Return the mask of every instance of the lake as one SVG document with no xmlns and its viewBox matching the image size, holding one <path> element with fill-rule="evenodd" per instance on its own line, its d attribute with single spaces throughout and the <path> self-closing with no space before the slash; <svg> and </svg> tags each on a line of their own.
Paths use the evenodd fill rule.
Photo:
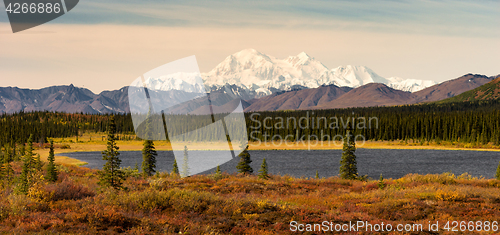
<svg viewBox="0 0 500 235">
<path fill-rule="evenodd" d="M 374 149 L 356 149 L 358 173 L 376 179 L 382 174 L 386 178 L 400 178 L 409 173 L 428 174 L 438 174 L 446 172 L 451 172 L 457 175 L 467 172 L 473 176 L 483 176 L 487 178 L 493 178 L 500 159 L 500 152 L 488 151 L 442 150 Z M 338 175 L 342 150 L 254 150 L 249 152 L 253 161 L 251 165 L 255 173 L 257 173 L 264 157 L 267 161 L 269 173 L 283 175 L 287 174 L 297 177 L 314 177 L 317 169 L 321 178 Z M 88 162 L 88 165 L 82 166 L 101 170 L 103 163 L 101 152 L 75 152 L 71 153 L 58 154 Z M 170 172 L 175 158 L 171 151 L 158 151 L 157 162 L 157 170 L 161 172 L 166 171 Z M 122 151 L 120 155 L 122 162 L 121 167 L 134 167 L 136 163 L 141 166 L 142 158 L 141 151 Z M 219 166 L 221 170 L 230 173 L 236 172 L 236 166 L 239 159 L 235 158 Z M 196 151 L 202 155 L 207 156 L 220 154 L 216 151 Z M 212 174 L 216 169 L 210 169 L 200 174 Z"/>
</svg>

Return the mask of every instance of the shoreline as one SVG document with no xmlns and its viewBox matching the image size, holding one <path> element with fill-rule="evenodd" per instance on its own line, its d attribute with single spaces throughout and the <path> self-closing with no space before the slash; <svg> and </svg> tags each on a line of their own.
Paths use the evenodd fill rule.
<svg viewBox="0 0 500 235">
<path fill-rule="evenodd" d="M 410 144 L 401 144 L 400 142 L 378 141 L 368 141 L 362 145 L 358 144 L 356 149 L 384 149 L 431 150 L 444 150 L 467 151 L 485 151 L 500 152 L 500 148 L 469 148 L 445 145 L 427 144 L 422 145 Z M 68 144 L 69 148 L 65 149 L 55 148 L 56 159 L 56 163 L 71 164 L 69 165 L 83 166 L 89 163 L 63 155 L 64 153 L 83 152 L 100 152 L 106 148 L 105 142 L 100 141 L 78 142 L 55 141 L 58 143 Z M 249 142 L 249 150 L 337 150 L 341 150 L 343 146 L 330 142 L 320 142 L 316 143 L 298 142 L 277 143 L 269 142 L 265 143 Z M 218 151 L 225 150 L 226 142 L 199 143 L 195 144 L 189 142 L 185 143 L 195 147 L 190 150 L 197 151 Z M 142 151 L 142 141 L 117 141 L 118 146 L 120 147 L 119 151 Z M 172 150 L 171 144 L 164 141 L 156 141 L 155 146 L 157 151 L 167 151 Z M 42 161 L 46 161 L 48 154 L 48 149 L 38 149 L 33 152 L 40 154 Z"/>
</svg>

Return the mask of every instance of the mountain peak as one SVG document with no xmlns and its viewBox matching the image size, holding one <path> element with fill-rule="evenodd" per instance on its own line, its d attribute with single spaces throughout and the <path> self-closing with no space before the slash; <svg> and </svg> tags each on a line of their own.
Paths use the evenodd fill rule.
<svg viewBox="0 0 500 235">
<path fill-rule="evenodd" d="M 261 53 L 259 52 L 255 49 L 251 48 L 247 48 L 245 49 L 244 49 L 240 51 L 235 53 L 235 54 L 242 53 Z"/>
<path fill-rule="evenodd" d="M 269 94 L 274 90 L 288 90 L 297 85 L 309 88 L 315 88 L 325 84 L 333 84 L 339 86 L 358 87 L 370 83 L 383 83 L 389 86 L 389 87 L 413 92 L 427 87 L 435 83 L 431 81 L 414 80 L 390 78 L 388 79 L 380 76 L 367 67 L 352 65 L 340 66 L 331 70 L 329 69 L 319 61 L 310 56 L 306 53 L 302 52 L 295 56 L 290 56 L 284 59 L 278 59 L 272 56 L 269 56 L 254 49 L 249 48 L 235 53 L 228 57 L 211 71 L 202 75 L 206 86 L 211 87 L 219 87 L 226 84 L 236 85 L 249 90 Z"/>
<path fill-rule="evenodd" d="M 270 61 L 273 59 L 268 56 L 254 49 L 250 48 L 240 51 L 235 53 L 227 57 L 226 60 L 221 63 L 216 67 L 218 67 L 222 66 L 227 68 L 228 66 L 233 68 L 238 64 L 247 67 L 253 64 L 265 63 L 266 61 Z"/>
<path fill-rule="evenodd" d="M 339 66 L 332 70 L 345 71 L 364 71 L 371 70 L 365 66 L 353 65 L 345 65 L 343 66 Z"/>
<path fill-rule="evenodd" d="M 262 56 L 267 57 L 266 55 L 252 48 L 248 48 L 240 51 L 233 54 L 232 55 L 233 57 L 240 58 L 248 58 L 258 56 L 258 57 Z"/>
<path fill-rule="evenodd" d="M 303 52 L 300 53 L 296 56 L 302 59 L 311 59 L 311 58 L 307 53 Z"/>
<path fill-rule="evenodd" d="M 297 56 L 292 56 L 288 57 L 287 61 L 295 66 L 300 65 L 306 65 L 312 61 L 314 60 L 314 59 L 304 52 L 300 52 Z M 323 65 L 319 67 L 323 67 L 327 68 Z"/>
</svg>

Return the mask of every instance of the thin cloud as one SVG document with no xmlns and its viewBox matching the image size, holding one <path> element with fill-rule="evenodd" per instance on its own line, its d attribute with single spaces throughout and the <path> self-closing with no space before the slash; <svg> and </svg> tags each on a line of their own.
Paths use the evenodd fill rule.
<svg viewBox="0 0 500 235">
<path fill-rule="evenodd" d="M 52 23 L 73 24 L 105 24 L 148 25 L 174 27 L 232 27 L 306 29 L 338 29 L 394 33 L 431 34 L 483 37 L 500 37 L 500 2 L 496 1 L 358 1 L 309 1 L 287 0 L 253 1 L 164 1 L 154 0 L 146 1 L 112 0 L 107 1 L 87 0 L 82 2 L 70 13 Z M 0 22 L 8 22 L 4 12 L 0 17 Z"/>
</svg>

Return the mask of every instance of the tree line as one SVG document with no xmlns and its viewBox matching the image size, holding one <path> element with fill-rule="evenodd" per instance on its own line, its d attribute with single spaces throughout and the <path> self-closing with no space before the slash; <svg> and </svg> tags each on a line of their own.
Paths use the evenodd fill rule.
<svg viewBox="0 0 500 235">
<path fill-rule="evenodd" d="M 488 101 L 470 102 L 443 104 L 425 104 L 388 107 L 353 108 L 330 110 L 298 111 L 261 112 L 246 120 L 250 140 L 268 141 L 272 138 L 278 136 L 284 139 L 288 136 L 297 137 L 314 135 L 323 140 L 336 136 L 345 136 L 347 128 L 353 128 L 353 135 L 362 135 L 368 140 L 384 140 L 391 141 L 395 140 L 432 141 L 456 141 L 468 143 L 478 143 L 485 144 L 490 142 L 499 146 L 500 136 L 500 100 Z M 304 127 L 309 121 L 309 128 L 302 128 L 298 125 L 294 129 L 295 123 L 289 119 L 302 121 Z M 372 117 L 376 117 L 376 122 L 367 123 Z M 334 124 L 335 120 L 339 120 L 338 128 Z M 329 121 L 329 125 L 325 125 L 325 119 Z M 362 124 L 363 120 L 367 120 L 364 125 L 357 125 Z M 343 124 L 349 121 L 348 126 Z M 252 112 L 246 115 L 251 116 Z M 281 127 L 282 123 L 286 124 Z"/>
<path fill-rule="evenodd" d="M 26 143 L 30 135 L 33 135 L 33 141 L 37 143 L 47 143 L 49 138 L 73 137 L 83 132 L 106 132 L 110 115 L 95 115 L 79 113 L 80 114 L 72 114 L 56 112 L 38 111 L 33 112 L 23 112 L 11 114 L 5 114 L 0 115 L 0 145 L 19 143 Z M 130 134 L 134 133 L 133 125 L 130 114 L 116 114 L 115 117 L 118 133 L 126 133 Z"/>
<path fill-rule="evenodd" d="M 388 107 L 351 108 L 330 110 L 298 111 L 281 111 L 250 113 L 245 113 L 246 130 L 250 141 L 269 141 L 276 138 L 284 140 L 297 140 L 304 136 L 314 136 L 323 141 L 336 136 L 346 136 L 346 125 L 353 128 L 353 135 L 361 135 L 367 140 L 442 141 L 456 141 L 466 143 L 492 143 L 496 145 L 500 145 L 500 100 L 482 101 L 439 104 L 434 103 Z M 33 141 L 41 143 L 47 142 L 47 138 L 62 137 L 70 137 L 86 132 L 93 132 L 97 133 L 106 132 L 111 115 L 72 114 L 48 112 L 31 112 L 30 113 L 0 114 L 0 146 L 8 144 L 12 147 L 16 143 L 26 143 L 29 135 L 33 133 Z M 193 115 L 187 117 L 183 115 L 169 115 L 168 133 L 184 141 L 216 140 L 220 136 L 225 134 L 223 129 L 209 123 L 206 117 Z M 135 134 L 131 114 L 115 114 L 116 134 Z M 226 121 L 227 127 L 232 133 L 242 133 L 242 121 Z M 224 114 L 217 114 L 215 120 L 223 118 Z M 202 131 L 196 129 L 204 126 L 208 128 Z"/>
</svg>

